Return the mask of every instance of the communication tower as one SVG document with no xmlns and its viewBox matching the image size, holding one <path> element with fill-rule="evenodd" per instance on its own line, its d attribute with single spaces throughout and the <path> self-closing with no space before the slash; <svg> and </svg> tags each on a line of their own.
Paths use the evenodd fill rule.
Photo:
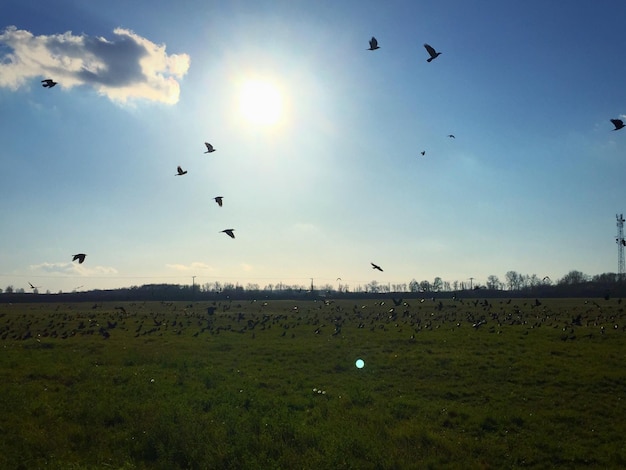
<svg viewBox="0 0 626 470">
<path fill-rule="evenodd" d="M 618 280 L 622 280 L 626 271 L 625 267 L 624 252 L 624 246 L 626 246 L 626 241 L 624 237 L 624 222 L 626 221 L 623 216 L 623 214 L 616 215 L 617 225 L 617 233 L 616 242 L 618 246 Z"/>
</svg>

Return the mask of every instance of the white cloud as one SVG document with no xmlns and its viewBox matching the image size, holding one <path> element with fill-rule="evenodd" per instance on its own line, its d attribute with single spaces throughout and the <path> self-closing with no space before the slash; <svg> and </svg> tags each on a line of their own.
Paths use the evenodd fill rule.
<svg viewBox="0 0 626 470">
<path fill-rule="evenodd" d="M 210 266 L 201 262 L 193 262 L 189 265 L 177 264 L 166 264 L 166 267 L 179 271 L 187 271 L 205 269 L 210 270 L 214 269 Z"/>
<path fill-rule="evenodd" d="M 116 274 L 119 272 L 114 267 L 101 266 L 87 267 L 80 264 L 68 262 L 63 262 L 51 263 L 45 262 L 37 265 L 31 265 L 30 268 L 33 271 L 42 271 L 48 273 L 56 273 L 66 275 L 90 276 L 97 275 Z"/>
<path fill-rule="evenodd" d="M 187 54 L 167 54 L 165 45 L 158 45 L 127 29 L 117 28 L 113 31 L 115 38 L 111 41 L 104 38 L 84 35 L 74 35 L 69 31 L 62 34 L 36 36 L 25 30 L 19 30 L 14 26 L 8 26 L 0 35 L 0 86 L 16 90 L 34 78 L 53 78 L 63 89 L 81 85 L 90 86 L 113 101 L 124 103 L 135 98 L 172 104 L 179 102 L 180 86 L 177 80 L 183 77 L 189 69 L 190 59 Z"/>
</svg>

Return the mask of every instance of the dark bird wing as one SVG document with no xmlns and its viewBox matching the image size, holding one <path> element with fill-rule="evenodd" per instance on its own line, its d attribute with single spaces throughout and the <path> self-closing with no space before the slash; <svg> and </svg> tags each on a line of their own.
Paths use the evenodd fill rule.
<svg viewBox="0 0 626 470">
<path fill-rule="evenodd" d="M 223 197 L 215 197 L 214 199 L 219 206 L 222 207 L 223 201 L 222 202 Z"/>
<path fill-rule="evenodd" d="M 235 237 L 234 233 L 234 229 L 227 229 L 220 231 L 224 233 L 225 233 L 230 236 L 230 237 L 234 239 Z"/>
<path fill-rule="evenodd" d="M 372 262 L 371 261 L 372 268 L 380 271 L 383 272 L 383 271 L 381 267 L 377 265 Z"/>
<path fill-rule="evenodd" d="M 82 254 L 77 254 L 73 255 L 73 257 L 72 261 L 74 261 L 78 260 L 80 265 L 81 264 L 84 262 L 86 255 L 81 253 Z"/>
<path fill-rule="evenodd" d="M 205 141 L 205 145 L 207 148 L 207 152 L 213 152 L 215 150 L 213 146 L 210 143 L 206 142 Z"/>
<path fill-rule="evenodd" d="M 424 44 L 424 46 L 427 51 L 431 57 L 432 58 L 436 57 L 437 55 L 437 53 L 433 47 L 428 44 Z"/>
<path fill-rule="evenodd" d="M 612 122 L 615 127 L 614 131 L 620 129 L 624 127 L 624 122 L 620 119 L 611 119 L 610 121 Z"/>
<path fill-rule="evenodd" d="M 370 51 L 371 50 L 378 48 L 378 42 L 376 38 L 374 37 L 372 37 L 369 42 L 370 47 Z"/>
</svg>

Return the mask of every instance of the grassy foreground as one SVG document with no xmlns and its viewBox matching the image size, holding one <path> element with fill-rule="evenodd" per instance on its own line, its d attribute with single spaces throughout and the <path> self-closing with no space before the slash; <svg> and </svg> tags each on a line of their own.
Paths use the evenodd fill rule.
<svg viewBox="0 0 626 470">
<path fill-rule="evenodd" d="M 620 300 L 535 299 L 395 302 L 382 298 L 378 301 L 304 301 L 101 304 L 0 304 L 0 434 L 0 468 L 92 469 L 99 468 L 148 469 L 253 469 L 552 468 L 626 468 L 626 396 L 626 317 Z M 361 370 L 354 366 L 359 357 L 366 363 Z"/>
</svg>

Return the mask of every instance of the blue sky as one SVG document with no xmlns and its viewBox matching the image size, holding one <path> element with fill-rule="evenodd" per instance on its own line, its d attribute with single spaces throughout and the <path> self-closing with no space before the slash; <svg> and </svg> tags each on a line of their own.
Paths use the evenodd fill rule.
<svg viewBox="0 0 626 470">
<path fill-rule="evenodd" d="M 105 3 L 60 1 L 43 10 L 39 1 L 10 0 L 3 2 L 0 29 L 0 162 L 5 170 L 0 175 L 0 287 L 28 288 L 28 281 L 49 291 L 107 288 L 165 282 L 184 284 L 218 282 L 298 285 L 343 283 L 353 288 L 375 280 L 383 285 L 428 280 L 485 282 L 491 273 L 503 280 L 508 270 L 558 279 L 574 268 L 590 275 L 617 271 L 616 213 L 626 212 L 626 130 L 614 132 L 609 119 L 626 115 L 625 4 L 618 2 L 573 2 L 565 8 L 557 2 L 445 1 L 336 2 L 258 1 L 220 2 L 111 1 Z M 246 119 L 240 108 L 242 88 L 251 82 L 268 84 L 279 94 L 281 115 L 277 123 L 265 124 Z M 427 64 L 425 41 L 443 53 Z M 85 264 L 71 263 L 73 253 L 87 253 Z M 44 77 L 59 81 L 54 89 L 41 88 Z M 380 50 L 367 51 L 371 36 L 378 38 Z M 204 141 L 212 142 L 217 151 L 205 155 Z M 234 227 L 234 240 L 219 231 Z M 384 272 L 372 271 L 370 261 L 382 265 Z M 178 164 L 189 174 L 174 177 Z M 223 208 L 212 200 L 224 195 Z"/>
</svg>

